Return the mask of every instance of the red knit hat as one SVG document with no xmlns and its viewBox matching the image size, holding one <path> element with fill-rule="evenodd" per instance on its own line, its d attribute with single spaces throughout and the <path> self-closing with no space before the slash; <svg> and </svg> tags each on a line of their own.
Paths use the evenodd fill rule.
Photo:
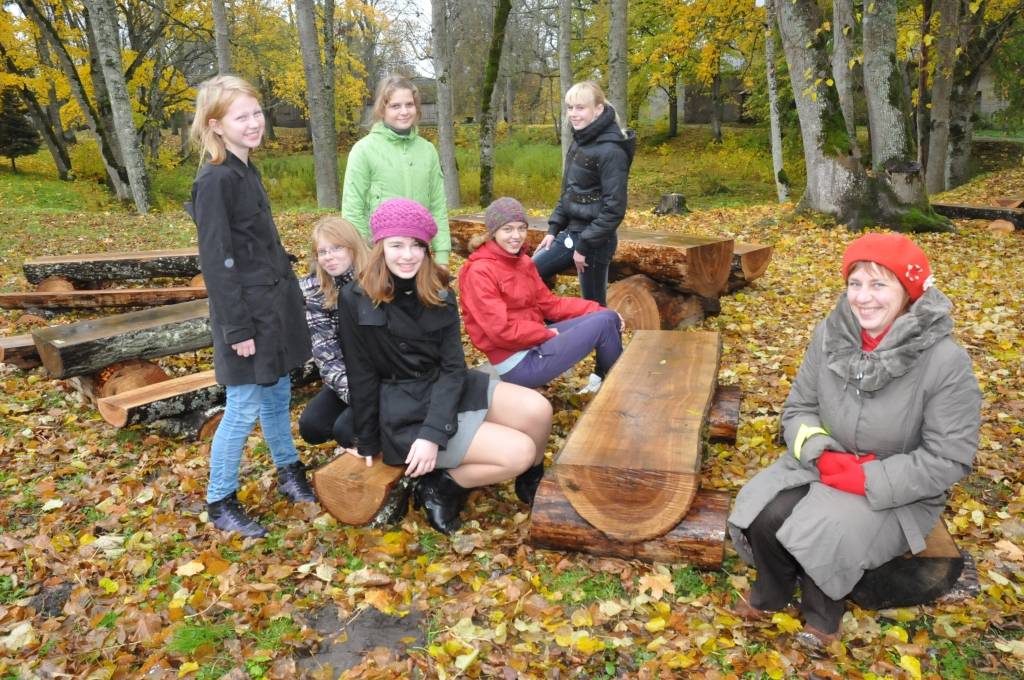
<svg viewBox="0 0 1024 680">
<path fill-rule="evenodd" d="M 848 278 L 850 269 L 854 263 L 861 261 L 869 261 L 883 266 L 893 273 L 907 292 L 912 301 L 916 301 L 934 282 L 929 262 L 924 252 L 906 236 L 896 233 L 872 233 L 861 237 L 850 243 L 843 255 L 842 274 L 844 281 Z"/>
<path fill-rule="evenodd" d="M 423 206 L 415 201 L 403 198 L 394 198 L 382 202 L 370 218 L 370 227 L 374 243 L 389 237 L 412 237 L 428 244 L 437 233 L 438 229 L 435 221 L 430 212 Z"/>
</svg>

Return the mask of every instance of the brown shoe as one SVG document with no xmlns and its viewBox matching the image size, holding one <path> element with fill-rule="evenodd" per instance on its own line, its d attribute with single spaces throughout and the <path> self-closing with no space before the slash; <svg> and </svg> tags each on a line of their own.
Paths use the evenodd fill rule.
<svg viewBox="0 0 1024 680">
<path fill-rule="evenodd" d="M 832 633 L 826 633 L 810 625 L 804 625 L 803 630 L 797 633 L 795 637 L 796 641 L 809 650 L 820 652 L 828 650 L 834 643 L 839 641 L 841 636 L 839 630 Z"/>
<path fill-rule="evenodd" d="M 750 590 L 738 594 L 738 599 L 733 603 L 732 608 L 733 613 L 745 620 L 754 621 L 766 618 L 770 618 L 774 612 L 757 608 L 750 604 Z"/>
</svg>

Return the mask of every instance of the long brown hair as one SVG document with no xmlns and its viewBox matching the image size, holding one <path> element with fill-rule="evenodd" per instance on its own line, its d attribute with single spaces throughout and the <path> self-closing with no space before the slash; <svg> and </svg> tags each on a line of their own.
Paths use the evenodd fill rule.
<svg viewBox="0 0 1024 680">
<path fill-rule="evenodd" d="M 219 75 L 200 84 L 197 95 L 194 116 L 190 130 L 190 140 L 195 147 L 200 150 L 200 157 L 209 156 L 208 162 L 215 165 L 222 163 L 226 157 L 226 149 L 222 137 L 214 132 L 209 123 L 210 119 L 219 120 L 225 116 L 229 108 L 239 96 L 247 95 L 258 100 L 259 92 L 254 86 L 244 79 L 230 75 Z"/>
<path fill-rule="evenodd" d="M 394 286 L 391 273 L 385 261 L 383 238 L 372 246 L 365 268 L 358 272 L 359 284 L 376 306 L 385 303 L 391 303 L 394 299 Z M 446 298 L 441 296 L 441 292 L 447 290 L 450 277 L 448 270 L 437 265 L 434 261 L 428 245 L 416 239 L 425 249 L 424 259 L 415 277 L 417 297 L 426 306 L 443 306 Z"/>
<path fill-rule="evenodd" d="M 383 121 L 385 110 L 394 93 L 399 90 L 409 90 L 412 94 L 416 108 L 415 124 L 420 121 L 422 110 L 420 93 L 416 85 L 406 77 L 399 75 L 390 75 L 380 81 L 377 87 L 372 113 L 372 117 L 375 122 Z"/>
<path fill-rule="evenodd" d="M 320 289 L 324 296 L 324 308 L 335 309 L 337 301 L 338 290 L 333 276 L 319 266 L 317 250 L 319 241 L 324 241 L 333 246 L 347 247 L 351 254 L 353 269 L 357 274 L 364 269 L 369 251 L 362 237 L 350 222 L 338 216 L 329 215 L 320 218 L 314 225 L 311 238 L 311 271 L 316 274 Z"/>
</svg>

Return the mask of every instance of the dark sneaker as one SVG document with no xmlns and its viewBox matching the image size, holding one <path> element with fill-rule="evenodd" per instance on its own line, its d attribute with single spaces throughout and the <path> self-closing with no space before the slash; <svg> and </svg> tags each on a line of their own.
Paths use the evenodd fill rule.
<svg viewBox="0 0 1024 680">
<path fill-rule="evenodd" d="M 245 537 L 264 537 L 268 531 L 254 519 L 247 515 L 237 499 L 234 491 L 229 496 L 212 503 L 208 503 L 207 508 L 209 519 L 217 529 L 230 532 L 236 532 Z"/>
<path fill-rule="evenodd" d="M 317 502 L 318 500 L 307 479 L 305 466 L 300 460 L 292 464 L 278 468 L 277 474 L 278 478 L 278 489 L 280 493 L 293 503 Z"/>
</svg>

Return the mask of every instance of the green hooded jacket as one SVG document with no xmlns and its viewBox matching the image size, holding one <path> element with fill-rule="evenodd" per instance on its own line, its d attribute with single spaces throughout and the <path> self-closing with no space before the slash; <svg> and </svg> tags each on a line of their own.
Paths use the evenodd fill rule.
<svg viewBox="0 0 1024 680">
<path fill-rule="evenodd" d="M 379 121 L 372 126 L 369 133 L 354 145 L 348 157 L 344 180 L 342 202 L 342 216 L 353 224 L 368 240 L 371 236 L 369 218 L 380 203 L 387 199 L 399 197 L 417 201 L 429 210 L 437 224 L 438 232 L 431 242 L 435 261 L 442 265 L 447 265 L 451 249 L 447 206 L 442 172 L 437 151 L 431 143 L 418 135 L 416 126 L 406 135 L 400 135 Z"/>
</svg>

